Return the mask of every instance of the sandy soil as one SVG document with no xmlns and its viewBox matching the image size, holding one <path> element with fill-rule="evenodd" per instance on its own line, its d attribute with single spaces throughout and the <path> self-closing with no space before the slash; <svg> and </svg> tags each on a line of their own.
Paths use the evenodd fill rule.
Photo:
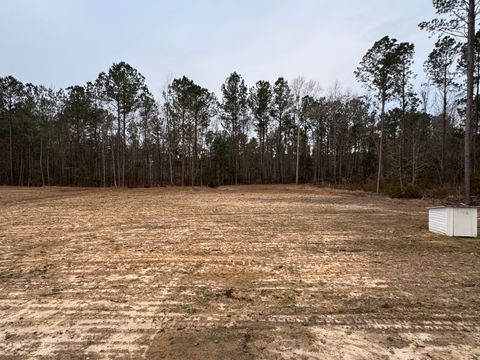
<svg viewBox="0 0 480 360">
<path fill-rule="evenodd" d="M 36 189 L 0 188 L 0 359 L 255 359 L 480 359 L 480 241 L 470 239 L 452 239 L 427 232 L 426 202 L 393 200 L 363 193 L 295 186 L 240 186 L 215 189 L 139 189 L 119 190 L 54 188 Z"/>
</svg>

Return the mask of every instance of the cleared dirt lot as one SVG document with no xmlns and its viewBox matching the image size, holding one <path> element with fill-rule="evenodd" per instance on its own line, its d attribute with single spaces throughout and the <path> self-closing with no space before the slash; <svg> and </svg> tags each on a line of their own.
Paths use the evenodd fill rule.
<svg viewBox="0 0 480 360">
<path fill-rule="evenodd" d="M 240 186 L 215 189 L 140 189 L 118 190 L 50 188 L 42 189 L 0 188 L 0 359 L 103 359 L 107 358 L 188 359 L 224 358 L 228 359 L 281 358 L 354 359 L 480 359 L 480 240 L 454 239 L 430 234 L 427 230 L 426 202 L 393 200 L 363 193 L 295 186 Z"/>
</svg>

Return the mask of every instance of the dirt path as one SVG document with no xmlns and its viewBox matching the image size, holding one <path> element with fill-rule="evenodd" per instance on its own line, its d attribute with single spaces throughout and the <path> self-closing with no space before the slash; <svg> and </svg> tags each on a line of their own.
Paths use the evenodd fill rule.
<svg viewBox="0 0 480 360">
<path fill-rule="evenodd" d="M 398 201 L 366 194 L 309 187 L 279 186 L 238 186 L 211 190 L 153 189 L 114 190 L 49 188 L 45 189 L 0 188 L 0 359 L 110 359 L 256 358 L 377 359 L 480 359 L 480 244 L 479 240 L 451 239 L 426 232 L 426 203 L 419 201 Z"/>
</svg>

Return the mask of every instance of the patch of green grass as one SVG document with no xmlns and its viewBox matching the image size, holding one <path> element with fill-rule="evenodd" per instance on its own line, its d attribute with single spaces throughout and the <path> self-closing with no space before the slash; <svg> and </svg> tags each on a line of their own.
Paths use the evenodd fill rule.
<svg viewBox="0 0 480 360">
<path fill-rule="evenodd" d="M 215 294 L 211 291 L 206 291 L 203 295 L 203 297 L 204 299 L 209 301 L 213 299 L 214 297 L 215 299 Z"/>
<path fill-rule="evenodd" d="M 197 297 L 199 303 L 203 306 L 207 306 L 216 296 L 212 291 L 208 290 L 206 290 L 206 291 L 200 294 L 201 295 Z"/>
<path fill-rule="evenodd" d="M 288 306 L 292 314 L 296 315 L 300 315 L 305 313 L 305 308 L 297 305 L 298 304 L 291 304 Z"/>
<path fill-rule="evenodd" d="M 196 309 L 188 304 L 182 304 L 181 306 L 183 310 L 185 310 L 187 314 L 192 315 L 194 315 L 197 311 Z"/>
</svg>

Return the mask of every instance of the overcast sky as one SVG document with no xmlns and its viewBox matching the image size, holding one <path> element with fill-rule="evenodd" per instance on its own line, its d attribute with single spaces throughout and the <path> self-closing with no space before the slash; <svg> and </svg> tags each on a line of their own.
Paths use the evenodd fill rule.
<svg viewBox="0 0 480 360">
<path fill-rule="evenodd" d="M 418 28 L 418 23 L 433 17 L 431 0 L 234 0 L 0 0 L 1 7 L 0 16 L 0 76 L 12 75 L 23 81 L 59 88 L 94 80 L 100 71 L 106 71 L 113 62 L 126 61 L 136 68 L 146 77 L 150 88 L 157 96 L 170 73 L 174 77 L 185 75 L 218 94 L 222 82 L 233 71 L 239 71 L 250 86 L 260 79 L 273 81 L 281 75 L 290 80 L 299 75 L 316 80 L 327 90 L 337 79 L 345 89 L 360 90 L 353 73 L 362 57 L 375 41 L 386 35 L 414 43 L 417 51 L 415 68 L 419 73 L 434 41 Z"/>
</svg>

